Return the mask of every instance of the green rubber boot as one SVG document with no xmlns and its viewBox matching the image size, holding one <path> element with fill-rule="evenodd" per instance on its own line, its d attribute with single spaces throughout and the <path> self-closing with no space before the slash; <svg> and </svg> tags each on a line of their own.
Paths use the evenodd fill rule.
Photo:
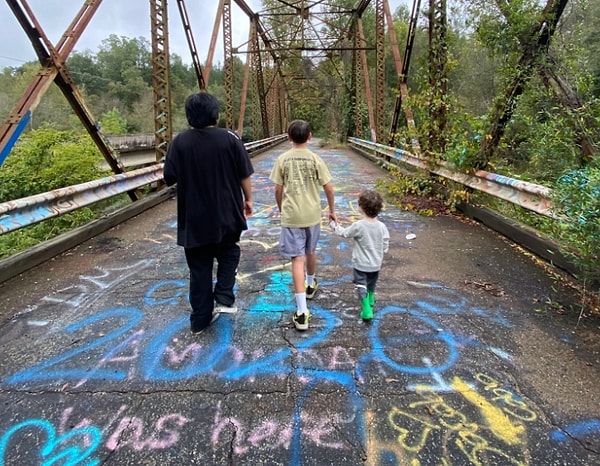
<svg viewBox="0 0 600 466">
<path fill-rule="evenodd" d="M 372 320 L 373 318 L 373 311 L 370 302 L 369 295 L 361 300 L 362 311 L 360 316 L 363 320 L 368 321 Z"/>
<path fill-rule="evenodd" d="M 368 299 L 369 297 L 369 302 L 372 308 L 374 306 L 375 302 L 375 300 L 374 291 L 368 290 L 367 293 Z"/>
</svg>

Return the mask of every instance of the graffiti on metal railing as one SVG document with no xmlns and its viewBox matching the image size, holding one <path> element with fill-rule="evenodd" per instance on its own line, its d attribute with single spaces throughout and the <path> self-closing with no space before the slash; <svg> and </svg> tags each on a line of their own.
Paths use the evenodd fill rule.
<svg viewBox="0 0 600 466">
<path fill-rule="evenodd" d="M 156 164 L 151 166 L 63 188 L 11 201 L 0 203 L 0 234 L 7 233 L 78 209 L 108 198 L 140 188 L 147 185 L 161 181 L 163 176 L 163 164 Z M 286 139 L 287 135 L 279 135 L 246 144 L 246 148 L 252 155 L 275 145 Z"/>
<path fill-rule="evenodd" d="M 394 164 L 405 163 L 454 181 L 512 203 L 542 215 L 555 218 L 550 199 L 550 188 L 481 170 L 470 174 L 458 172 L 449 164 L 442 161 L 433 161 L 422 157 L 418 157 L 404 150 L 355 138 L 349 138 L 350 145 L 363 151 L 368 151 L 372 156 L 385 162 Z"/>
<path fill-rule="evenodd" d="M 32 224 L 70 212 L 108 198 L 137 189 L 142 186 L 162 180 L 162 163 L 122 174 L 115 175 L 48 192 L 10 201 L 0 204 L 0 235 Z"/>
</svg>

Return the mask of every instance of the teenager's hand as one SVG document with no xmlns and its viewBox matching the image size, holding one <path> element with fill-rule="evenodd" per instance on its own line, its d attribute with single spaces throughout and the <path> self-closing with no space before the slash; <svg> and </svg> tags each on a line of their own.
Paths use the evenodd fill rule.
<svg viewBox="0 0 600 466">
<path fill-rule="evenodd" d="M 253 202 L 251 201 L 245 201 L 244 206 L 244 212 L 245 216 L 247 219 L 251 217 L 253 212 Z"/>
</svg>

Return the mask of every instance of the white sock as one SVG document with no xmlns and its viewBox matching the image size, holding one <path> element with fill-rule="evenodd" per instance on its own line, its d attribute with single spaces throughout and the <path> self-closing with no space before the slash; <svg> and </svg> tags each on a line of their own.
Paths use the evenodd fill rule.
<svg viewBox="0 0 600 466">
<path fill-rule="evenodd" d="M 314 284 L 315 279 L 315 275 L 314 274 L 312 275 L 306 275 L 306 278 L 307 286 L 312 287 Z"/>
<path fill-rule="evenodd" d="M 307 313 L 308 309 L 307 308 L 306 298 L 306 294 L 307 293 L 304 292 L 300 293 L 296 293 L 295 296 L 298 312 L 299 314 L 303 314 Z"/>
</svg>

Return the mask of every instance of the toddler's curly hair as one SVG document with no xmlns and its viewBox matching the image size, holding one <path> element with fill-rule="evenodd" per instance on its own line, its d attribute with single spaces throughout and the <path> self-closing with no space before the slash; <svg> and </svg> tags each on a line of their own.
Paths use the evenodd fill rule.
<svg viewBox="0 0 600 466">
<path fill-rule="evenodd" d="M 384 202 L 382 196 L 377 192 L 373 190 L 364 190 L 360 195 L 358 200 L 358 204 L 366 216 L 373 218 L 377 217 L 383 208 L 384 206 Z"/>
</svg>

